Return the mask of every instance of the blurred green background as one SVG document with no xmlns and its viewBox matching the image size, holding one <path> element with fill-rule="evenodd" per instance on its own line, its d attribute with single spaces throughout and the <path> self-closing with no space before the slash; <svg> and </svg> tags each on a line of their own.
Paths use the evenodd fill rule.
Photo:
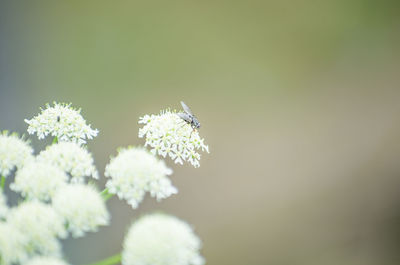
<svg viewBox="0 0 400 265">
<path fill-rule="evenodd" d="M 143 140 L 137 138 L 139 116 L 158 112 L 166 107 L 179 108 L 179 100 L 185 100 L 202 122 L 201 135 L 210 146 L 211 153 L 203 155 L 200 169 L 168 163 L 174 170 L 172 181 L 179 189 L 179 194 L 159 203 L 148 197 L 136 212 L 115 197 L 107 203 L 113 217 L 111 225 L 82 239 L 65 241 L 64 248 L 65 256 L 73 264 L 90 263 L 118 252 L 128 225 L 138 216 L 156 210 L 161 210 L 175 215 L 191 223 L 204 243 L 203 253 L 209 265 L 275 264 L 340 265 L 400 264 L 400 2 L 387 0 L 315 1 L 311 0 L 225 1 L 1 1 L 0 8 L 0 128 L 25 133 L 27 127 L 22 119 L 33 117 L 46 102 L 65 101 L 83 109 L 83 115 L 101 134 L 88 145 L 94 154 L 98 168 L 102 173 L 110 155 L 116 155 L 116 147 L 143 144 Z M 37 153 L 45 145 L 32 137 Z"/>
</svg>

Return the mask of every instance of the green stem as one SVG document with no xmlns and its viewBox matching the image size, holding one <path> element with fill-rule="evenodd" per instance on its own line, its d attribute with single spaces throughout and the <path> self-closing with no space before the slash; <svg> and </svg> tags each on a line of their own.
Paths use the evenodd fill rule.
<svg viewBox="0 0 400 265">
<path fill-rule="evenodd" d="M 4 176 L 2 174 L 0 182 L 1 188 L 3 191 L 5 184 L 5 180 L 6 180 Z"/>
<path fill-rule="evenodd" d="M 111 198 L 114 194 L 112 194 L 108 192 L 108 188 L 105 188 L 100 194 L 104 201 L 106 201 Z"/>
<path fill-rule="evenodd" d="M 55 136 L 52 143 L 54 143 L 52 144 L 58 143 L 58 138 L 59 137 Z"/>
<path fill-rule="evenodd" d="M 91 265 L 112 265 L 120 263 L 121 259 L 121 254 L 117 254 L 113 256 L 112 256 L 97 262 L 90 264 Z"/>
</svg>

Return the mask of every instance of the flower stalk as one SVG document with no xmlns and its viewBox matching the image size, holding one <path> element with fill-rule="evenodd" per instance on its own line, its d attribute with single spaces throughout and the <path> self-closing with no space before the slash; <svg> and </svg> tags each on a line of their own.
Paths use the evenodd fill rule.
<svg viewBox="0 0 400 265">
<path fill-rule="evenodd" d="M 3 175 L 1 175 L 0 185 L 2 190 L 4 190 L 5 182 L 5 176 Z"/>
<path fill-rule="evenodd" d="M 104 201 L 106 201 L 110 199 L 114 194 L 110 193 L 109 192 L 108 188 L 105 188 L 100 194 Z"/>
<path fill-rule="evenodd" d="M 115 255 L 102 260 L 94 263 L 88 265 L 112 265 L 120 263 L 121 259 L 121 255 L 120 253 Z"/>
</svg>

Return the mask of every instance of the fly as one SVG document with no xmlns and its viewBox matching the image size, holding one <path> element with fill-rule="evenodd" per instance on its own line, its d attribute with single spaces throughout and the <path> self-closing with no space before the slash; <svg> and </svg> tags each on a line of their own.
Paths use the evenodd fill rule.
<svg viewBox="0 0 400 265">
<path fill-rule="evenodd" d="M 184 111 L 184 112 L 177 113 L 177 115 L 194 129 L 199 129 L 200 127 L 200 123 L 196 117 L 193 114 L 189 107 L 182 101 L 181 102 L 182 107 Z"/>
</svg>

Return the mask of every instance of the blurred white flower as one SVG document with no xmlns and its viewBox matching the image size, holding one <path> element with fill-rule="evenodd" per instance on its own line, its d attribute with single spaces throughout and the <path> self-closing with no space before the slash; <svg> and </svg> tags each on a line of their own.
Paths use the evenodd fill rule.
<svg viewBox="0 0 400 265">
<path fill-rule="evenodd" d="M 200 138 L 198 131 L 194 129 L 177 115 L 177 113 L 167 110 L 162 112 L 158 115 L 146 115 L 139 119 L 139 124 L 144 124 L 143 128 L 139 129 L 139 138 L 145 137 L 145 146 L 150 146 L 153 154 L 157 154 L 164 157 L 168 156 L 177 163 L 183 164 L 183 161 L 188 161 L 195 167 L 199 167 L 200 154 L 197 152 L 200 150 L 209 152 L 208 146 L 204 144 L 204 139 Z"/>
<path fill-rule="evenodd" d="M 15 134 L 8 135 L 8 132 L 3 132 L 0 136 L 0 176 L 7 177 L 15 167 L 20 168 L 27 162 L 33 159 L 33 150 L 29 144 Z"/>
<path fill-rule="evenodd" d="M 70 184 L 59 189 L 53 199 L 53 206 L 57 213 L 64 218 L 65 223 L 67 226 L 73 237 L 79 237 L 90 231 L 97 231 L 99 225 L 107 225 L 109 222 L 109 214 L 106 208 L 105 203 L 98 192 L 91 186 L 80 184 Z"/>
<path fill-rule="evenodd" d="M 120 149 L 118 155 L 111 159 L 110 163 L 106 166 L 105 172 L 105 176 L 110 178 L 106 184 L 109 193 L 113 194 L 117 194 L 120 199 L 125 199 L 133 208 L 137 208 L 139 203 L 143 200 L 146 192 L 149 192 L 152 197 L 156 197 L 158 201 L 168 197 L 173 194 L 177 193 L 177 189 L 172 185 L 170 180 L 167 176 L 172 174 L 172 170 L 165 165 L 164 161 L 160 161 L 154 156 L 142 148 L 129 147 L 129 148 Z"/>
<path fill-rule="evenodd" d="M 34 199 L 42 200 L 43 201 L 47 201 L 51 199 L 58 188 L 65 184 L 68 178 L 68 176 L 59 168 L 50 164 L 43 162 L 39 162 L 35 161 L 28 164 L 18 171 L 16 174 L 14 183 L 11 183 L 10 187 L 13 191 L 20 192 L 23 197 L 29 200 Z"/>
<path fill-rule="evenodd" d="M 9 209 L 7 205 L 6 197 L 2 191 L 0 191 L 0 219 L 1 219 L 5 218 L 9 210 Z"/>
<path fill-rule="evenodd" d="M 25 265 L 68 265 L 68 263 L 60 259 L 52 257 L 48 257 L 38 256 L 39 257 L 35 257 L 24 264 Z"/>
<path fill-rule="evenodd" d="M 38 254 L 52 256 L 60 256 L 60 244 L 56 237 L 62 238 L 66 236 L 66 231 L 61 218 L 51 206 L 37 201 L 29 201 L 21 204 L 17 207 L 11 210 L 7 218 L 7 222 L 16 228 L 20 232 L 21 232 L 26 239 L 26 243 L 24 245 L 26 254 L 30 256 Z"/>
<path fill-rule="evenodd" d="M 157 265 L 200 265 L 204 264 L 204 260 L 199 253 L 201 246 L 201 241 L 194 233 L 191 227 L 186 223 L 175 217 L 161 214 L 152 214 L 141 218 L 132 224 L 126 237 L 124 243 L 124 248 L 122 252 L 122 265 L 142 265 L 146 264 Z"/>
<path fill-rule="evenodd" d="M 72 179 L 71 180 L 72 183 L 84 183 L 84 176 L 90 176 L 95 179 L 98 179 L 98 172 L 94 165 L 94 161 L 92 156 L 86 148 L 82 147 L 75 143 L 69 142 L 60 142 L 60 143 L 49 146 L 37 156 L 37 160 L 52 164 L 60 168 L 71 175 Z"/>
<path fill-rule="evenodd" d="M 91 139 L 99 134 L 97 129 L 92 129 L 90 125 L 87 125 L 85 120 L 80 113 L 81 109 L 74 109 L 71 104 L 59 103 L 54 102 L 54 107 L 47 104 L 45 109 L 41 109 L 41 113 L 30 120 L 25 119 L 25 122 L 29 124 L 28 131 L 29 134 L 34 134 L 36 133 L 39 139 L 43 139 L 48 135 L 58 138 L 59 141 L 75 142 L 79 144 L 85 144 L 87 139 Z"/>
<path fill-rule="evenodd" d="M 14 226 L 4 222 L 0 222 L 0 264 L 4 265 L 8 265 L 13 264 L 24 261 L 27 256 L 24 247 L 26 243 L 26 239 L 21 232 L 17 230 Z"/>
</svg>

